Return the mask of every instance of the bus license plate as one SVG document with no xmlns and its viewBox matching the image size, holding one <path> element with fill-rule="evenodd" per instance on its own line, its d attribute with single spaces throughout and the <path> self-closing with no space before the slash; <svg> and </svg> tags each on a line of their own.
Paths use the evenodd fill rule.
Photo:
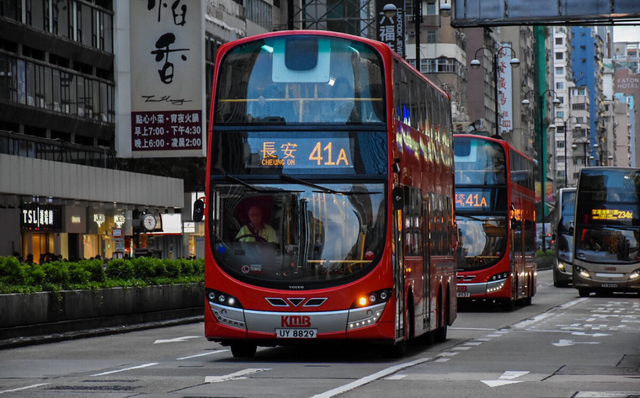
<svg viewBox="0 0 640 398">
<path fill-rule="evenodd" d="M 606 288 L 617 288 L 618 286 L 618 284 L 608 283 L 603 283 L 602 282 L 601 287 Z"/>
<path fill-rule="evenodd" d="M 469 292 L 457 292 L 457 297 L 462 298 L 470 297 L 471 295 L 471 293 Z"/>
<path fill-rule="evenodd" d="M 276 329 L 277 338 L 316 338 L 317 334 L 317 329 Z"/>
</svg>

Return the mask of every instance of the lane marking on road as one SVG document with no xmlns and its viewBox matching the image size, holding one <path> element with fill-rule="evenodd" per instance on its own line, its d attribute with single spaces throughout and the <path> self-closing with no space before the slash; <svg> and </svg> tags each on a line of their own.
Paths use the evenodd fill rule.
<svg viewBox="0 0 640 398">
<path fill-rule="evenodd" d="M 399 374 L 395 374 L 397 375 L 392 375 L 384 379 L 387 380 L 400 380 L 405 378 L 408 376 L 405 374 L 401 375 Z"/>
<path fill-rule="evenodd" d="M 522 382 L 523 381 L 519 381 L 513 380 L 531 372 L 528 371 L 506 371 L 496 380 L 479 380 L 490 387 L 496 387 L 505 385 L 514 384 Z"/>
<path fill-rule="evenodd" d="M 42 384 L 38 384 L 22 387 L 8 390 L 0 391 L 0 395 L 1 394 L 20 391 L 24 390 L 38 387 L 50 384 L 51 383 L 40 383 Z"/>
<path fill-rule="evenodd" d="M 406 368 L 420 364 L 430 360 L 430 358 L 422 358 L 417 360 L 389 367 L 378 372 L 337 388 L 315 395 L 310 398 L 329 398 L 341 394 L 385 377 Z"/>
<path fill-rule="evenodd" d="M 246 376 L 252 374 L 271 370 L 271 368 L 248 368 L 237 372 L 232 373 L 227 375 L 219 376 L 209 376 L 205 377 L 205 383 L 217 383 L 226 381 L 235 380 L 246 379 Z"/>
<path fill-rule="evenodd" d="M 557 347 L 563 347 L 572 346 L 578 344 L 588 345 L 592 345 L 601 344 L 598 342 L 576 342 L 572 339 L 560 339 L 558 343 L 553 343 L 551 344 Z"/>
<path fill-rule="evenodd" d="M 156 340 L 153 344 L 173 343 L 178 342 L 185 342 L 190 339 L 193 339 L 201 337 L 199 336 L 183 336 L 185 337 L 181 337 L 170 339 L 162 339 Z"/>
<path fill-rule="evenodd" d="M 615 392 L 599 391 L 581 391 L 572 397 L 577 398 L 621 398 L 638 396 L 640 395 L 640 391 L 630 392 L 619 391 Z"/>
<path fill-rule="evenodd" d="M 457 327 L 449 327 L 449 330 L 469 330 L 488 331 L 496 331 L 496 329 L 494 328 L 475 328 Z"/>
<path fill-rule="evenodd" d="M 105 372 L 97 374 L 91 375 L 92 377 L 97 376 L 101 376 L 111 374 L 128 371 L 130 370 L 134 370 L 148 367 L 158 365 L 158 363 L 150 363 L 137 366 L 122 369 Z"/>
<path fill-rule="evenodd" d="M 457 352 L 442 352 L 442 353 L 437 355 L 437 357 L 450 357 L 460 354 Z"/>
<path fill-rule="evenodd" d="M 215 350 L 215 351 L 198 354 L 193 355 L 184 357 L 176 358 L 176 360 L 184 360 L 193 358 L 206 356 L 221 353 L 230 351 L 228 350 Z"/>
<path fill-rule="evenodd" d="M 512 327 L 516 328 L 521 329 L 531 326 L 531 325 L 549 317 L 555 314 L 552 312 L 547 312 L 534 317 L 516 324 Z"/>
</svg>

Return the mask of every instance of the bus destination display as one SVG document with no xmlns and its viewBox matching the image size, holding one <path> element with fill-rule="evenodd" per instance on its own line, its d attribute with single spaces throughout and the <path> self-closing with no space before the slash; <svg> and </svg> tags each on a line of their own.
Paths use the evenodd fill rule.
<svg viewBox="0 0 640 398">
<path fill-rule="evenodd" d="M 273 139 L 249 139 L 252 154 L 258 154 L 259 160 L 258 166 L 253 162 L 253 166 L 265 167 L 296 168 L 353 168 L 351 149 L 351 143 L 349 138 L 334 138 L 328 139 L 306 138 L 275 138 Z"/>
<path fill-rule="evenodd" d="M 456 191 L 456 207 L 460 209 L 470 209 L 482 210 L 492 208 L 492 200 L 494 193 L 494 189 L 480 189 L 458 188 Z"/>
<path fill-rule="evenodd" d="M 629 220 L 633 219 L 633 211 L 629 210 L 611 209 L 592 209 L 591 216 L 592 220 Z"/>
</svg>

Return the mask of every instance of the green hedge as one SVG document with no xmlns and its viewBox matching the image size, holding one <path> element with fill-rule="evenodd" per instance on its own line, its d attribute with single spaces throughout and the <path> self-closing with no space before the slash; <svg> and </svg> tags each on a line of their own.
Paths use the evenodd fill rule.
<svg viewBox="0 0 640 398">
<path fill-rule="evenodd" d="M 22 264 L 14 257 L 0 257 L 0 293 L 27 293 L 31 292 L 105 288 L 114 287 L 146 286 L 150 285 L 203 282 L 204 278 L 204 260 L 200 259 L 195 260 L 177 259 L 179 260 L 158 259 L 147 257 L 140 257 L 128 260 L 120 259 L 110 260 L 105 266 L 102 260 L 85 260 L 78 262 L 53 262 L 41 265 L 35 264 Z"/>
</svg>

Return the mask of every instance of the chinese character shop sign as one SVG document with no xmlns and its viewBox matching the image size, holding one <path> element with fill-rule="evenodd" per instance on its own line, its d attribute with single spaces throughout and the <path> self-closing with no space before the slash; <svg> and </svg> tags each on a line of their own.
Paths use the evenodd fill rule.
<svg viewBox="0 0 640 398">
<path fill-rule="evenodd" d="M 498 98 L 501 115 L 500 116 L 500 134 L 508 133 L 513 131 L 513 106 L 512 67 L 510 63 L 513 53 L 510 43 L 504 45 L 499 54 L 498 77 L 498 86 L 499 94 Z"/>
<path fill-rule="evenodd" d="M 405 13 L 404 0 L 393 0 L 389 1 L 378 1 L 376 8 L 378 40 L 386 44 L 394 51 L 404 58 L 405 54 Z M 387 17 L 384 12 L 383 9 L 386 4 L 392 4 L 396 6 L 396 15 L 393 17 Z"/>
<path fill-rule="evenodd" d="M 133 0 L 128 3 L 130 8 L 131 68 L 131 153 L 133 157 L 204 156 L 205 134 L 203 114 L 204 98 L 203 67 L 204 63 L 202 47 L 204 38 L 202 2 L 195 0 Z"/>
</svg>

